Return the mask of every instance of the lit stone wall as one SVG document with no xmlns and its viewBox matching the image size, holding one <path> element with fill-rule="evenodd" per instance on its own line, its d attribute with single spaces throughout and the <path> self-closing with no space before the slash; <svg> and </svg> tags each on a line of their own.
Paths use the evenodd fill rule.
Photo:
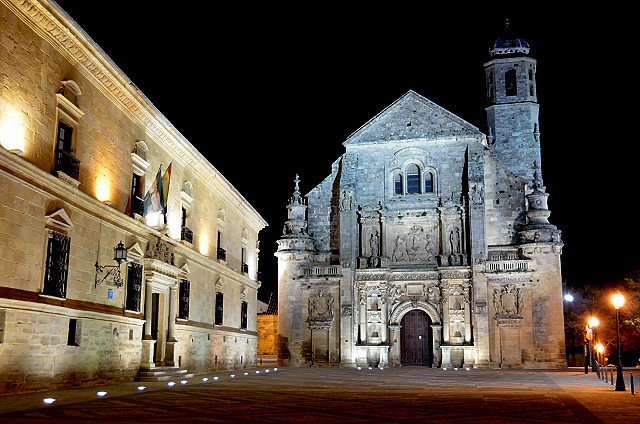
<svg viewBox="0 0 640 424">
<path fill-rule="evenodd" d="M 540 155 L 532 133 L 512 142 L 527 143 L 527 155 L 523 158 L 491 146 L 484 135 L 476 128 L 411 90 L 369 121 L 344 141 L 346 151 L 333 165 L 329 177 L 308 191 L 308 226 L 314 249 L 295 249 L 291 234 L 283 234 L 276 255 L 279 259 L 279 337 L 287 343 L 285 363 L 323 365 L 337 361 L 344 366 L 394 366 L 405 365 L 556 368 L 564 366 L 560 257 L 562 246 L 556 227 L 544 225 L 544 234 L 529 238 L 527 196 L 531 197 L 532 158 Z M 416 164 L 422 172 L 419 193 L 394 193 L 394 174 L 406 175 L 409 164 Z M 421 333 L 403 337 L 403 319 L 411 310 L 423 313 Z M 334 315 L 313 317 L 313 310 L 326 299 Z M 433 192 L 422 190 L 426 171 L 434 173 Z M 533 118 L 516 107 L 510 112 L 530 124 Z M 541 202 L 532 214 L 547 214 Z M 418 349 L 408 340 L 426 340 Z M 503 153 L 513 169 L 501 163 Z M 410 361 L 428 351 L 417 363 Z"/>
<path fill-rule="evenodd" d="M 257 328 L 258 336 L 258 355 L 277 355 L 277 315 L 258 314 L 257 316 L 258 330 Z"/>
<path fill-rule="evenodd" d="M 132 380 L 140 369 L 164 365 L 181 366 L 191 372 L 251 366 L 256 362 L 258 232 L 267 224 L 234 187 L 141 95 L 100 51 L 93 48 L 71 19 L 47 1 L 1 1 L 0 6 L 0 237 L 0 391 L 6 393 L 67 386 Z M 130 213 L 132 174 L 142 175 L 143 195 L 154 180 L 160 167 L 163 174 L 170 163 L 172 167 L 167 209 L 167 222 L 151 222 Z M 121 240 L 128 250 L 128 259 L 144 266 L 139 310 L 126 310 L 129 280 L 126 263 L 120 266 L 124 283 L 123 287 L 110 286 L 111 278 L 96 286 L 96 265 L 114 265 L 113 249 Z M 70 238 L 67 280 L 63 297 L 43 295 L 49 232 L 62 233 Z M 71 124 L 73 133 L 70 153 L 79 161 L 77 178 L 57 172 L 54 157 L 59 119 Z M 177 319 L 179 280 L 190 281 L 189 317 Z M 223 325 L 214 325 L 215 291 L 224 293 Z M 192 243 L 181 238 L 182 208 L 187 209 L 187 225 L 193 232 Z M 152 350 L 151 336 L 166 346 L 159 357 Z M 247 302 L 247 326 L 241 329 L 241 302 Z M 75 320 L 76 340 L 69 346 L 70 320 Z M 150 334 L 152 316 L 159 324 L 158 334 Z M 226 250 L 226 260 L 218 258 L 217 246 Z M 160 306 L 157 315 L 149 315 L 156 300 Z M 243 269 L 242 248 L 247 269 Z"/>
</svg>

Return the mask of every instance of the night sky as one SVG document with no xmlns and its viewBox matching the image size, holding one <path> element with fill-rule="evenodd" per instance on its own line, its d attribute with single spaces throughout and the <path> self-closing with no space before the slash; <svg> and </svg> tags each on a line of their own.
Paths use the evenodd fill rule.
<svg viewBox="0 0 640 424">
<path fill-rule="evenodd" d="M 637 70 L 631 63 L 638 47 L 631 49 L 630 11 L 539 7 L 522 11 L 487 2 L 470 10 L 457 1 L 450 8 L 416 7 L 398 2 L 356 10 L 320 3 L 254 6 L 244 2 L 232 7 L 220 2 L 173 2 L 112 0 L 98 7 L 94 2 L 63 0 L 57 1 L 157 108 L 224 175 L 270 225 L 260 232 L 262 282 L 259 298 L 265 301 L 277 290 L 275 249 L 286 217 L 286 203 L 293 191 L 295 173 L 300 175 L 302 193 L 306 193 L 330 174 L 331 164 L 345 151 L 342 142 L 354 131 L 411 89 L 486 132 L 484 69 L 489 47 L 502 31 L 507 17 L 514 32 L 530 41 L 532 57 L 538 59 L 537 82 L 542 150 L 542 175 L 549 197 L 550 222 L 560 228 L 565 245 L 562 256 L 563 276 L 569 286 L 617 281 L 634 265 L 640 265 L 636 245 L 640 231 L 636 206 L 639 135 L 635 110 Z"/>
</svg>

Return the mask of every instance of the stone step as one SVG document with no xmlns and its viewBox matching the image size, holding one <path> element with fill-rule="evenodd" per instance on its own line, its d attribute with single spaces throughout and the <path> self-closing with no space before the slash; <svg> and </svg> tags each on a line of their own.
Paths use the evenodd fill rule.
<svg viewBox="0 0 640 424">
<path fill-rule="evenodd" d="M 193 378 L 194 374 L 189 374 L 187 369 L 180 369 L 175 366 L 162 366 L 160 367 L 155 367 L 151 369 L 143 369 L 139 370 L 137 375 L 134 380 L 137 381 L 167 381 L 173 379 L 188 379 Z"/>
</svg>

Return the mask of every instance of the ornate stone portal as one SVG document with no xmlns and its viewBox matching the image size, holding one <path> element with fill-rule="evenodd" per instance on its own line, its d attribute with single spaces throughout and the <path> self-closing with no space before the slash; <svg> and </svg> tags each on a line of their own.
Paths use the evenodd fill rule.
<svg viewBox="0 0 640 424">
<path fill-rule="evenodd" d="M 176 336 L 175 319 L 168 319 L 176 316 L 178 301 L 177 297 L 178 279 L 181 270 L 174 265 L 174 255 L 168 243 L 160 238 L 157 238 L 155 243 L 149 243 L 145 254 L 144 265 L 146 286 L 144 304 L 144 311 L 146 320 L 142 342 L 141 369 L 151 369 L 157 364 L 173 366 L 177 364 L 175 353 Z"/>
</svg>

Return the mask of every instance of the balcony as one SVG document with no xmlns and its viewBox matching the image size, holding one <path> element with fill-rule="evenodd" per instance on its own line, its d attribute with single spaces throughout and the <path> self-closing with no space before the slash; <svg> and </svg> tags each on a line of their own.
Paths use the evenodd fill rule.
<svg viewBox="0 0 640 424">
<path fill-rule="evenodd" d="M 303 275 L 307 277 L 315 277 L 336 276 L 341 276 L 341 267 L 338 265 L 330 265 L 326 266 L 322 265 L 323 266 L 314 266 L 306 268 L 303 268 Z"/>
<path fill-rule="evenodd" d="M 68 152 L 64 150 L 58 149 L 55 152 L 55 171 L 63 173 L 69 177 L 73 178 L 74 180 L 78 180 L 79 172 L 80 161 Z"/>
<path fill-rule="evenodd" d="M 137 214 L 143 217 L 144 213 L 144 200 L 141 198 L 137 196 L 132 196 L 131 203 L 131 214 Z"/>
<path fill-rule="evenodd" d="M 193 231 L 188 228 L 189 227 L 183 226 L 182 225 L 181 232 L 181 240 L 187 242 L 191 244 L 193 243 Z"/>
</svg>

